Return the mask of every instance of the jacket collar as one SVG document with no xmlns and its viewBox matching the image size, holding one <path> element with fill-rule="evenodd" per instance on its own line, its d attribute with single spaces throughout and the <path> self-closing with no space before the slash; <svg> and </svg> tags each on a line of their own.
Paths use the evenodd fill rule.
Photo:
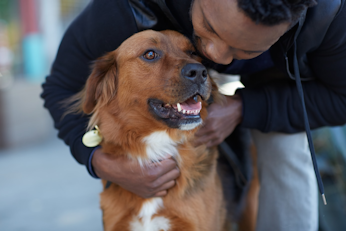
<svg viewBox="0 0 346 231">
<path fill-rule="evenodd" d="M 290 70 L 287 66 L 287 62 L 286 62 L 288 55 L 289 52 L 294 45 L 295 40 L 296 41 L 305 21 L 307 11 L 305 11 L 302 16 L 295 25 L 291 28 L 283 35 L 281 37 L 270 49 L 270 53 L 272 57 L 276 57 L 273 61 L 277 67 L 278 67 L 282 70 Z"/>
</svg>

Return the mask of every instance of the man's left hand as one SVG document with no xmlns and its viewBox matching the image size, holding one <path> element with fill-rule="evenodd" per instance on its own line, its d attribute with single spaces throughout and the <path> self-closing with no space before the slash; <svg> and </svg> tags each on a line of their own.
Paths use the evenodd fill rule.
<svg viewBox="0 0 346 231">
<path fill-rule="evenodd" d="M 234 95 L 232 96 L 226 96 L 226 102 L 222 105 L 214 103 L 208 107 L 208 116 L 203 125 L 197 132 L 195 135 L 195 139 L 194 143 L 196 147 L 202 144 L 206 144 L 208 148 L 220 144 L 225 138 L 231 134 L 237 125 L 241 122 L 242 118 L 242 101 L 240 95 Z"/>
</svg>

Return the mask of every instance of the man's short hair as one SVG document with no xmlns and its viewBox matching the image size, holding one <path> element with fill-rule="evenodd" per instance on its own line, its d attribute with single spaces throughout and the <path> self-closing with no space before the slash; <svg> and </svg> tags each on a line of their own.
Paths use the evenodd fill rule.
<svg viewBox="0 0 346 231">
<path fill-rule="evenodd" d="M 318 3 L 314 0 L 237 0 L 239 8 L 243 10 L 247 16 L 251 18 L 254 22 L 265 25 L 271 26 L 279 24 L 284 22 L 288 22 L 294 24 L 298 21 L 304 11 L 309 7 L 316 5 Z"/>
</svg>

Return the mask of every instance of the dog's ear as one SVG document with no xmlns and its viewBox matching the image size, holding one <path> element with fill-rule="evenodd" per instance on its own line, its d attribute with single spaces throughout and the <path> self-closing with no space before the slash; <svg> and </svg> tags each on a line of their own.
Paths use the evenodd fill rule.
<svg viewBox="0 0 346 231">
<path fill-rule="evenodd" d="M 92 67 L 92 72 L 88 79 L 86 83 L 84 99 L 82 104 L 82 108 L 85 114 L 89 114 L 93 112 L 97 104 L 101 106 L 106 104 L 113 98 L 116 93 L 116 60 L 115 62 L 116 52 L 114 51 L 106 54 L 95 61 Z"/>
</svg>

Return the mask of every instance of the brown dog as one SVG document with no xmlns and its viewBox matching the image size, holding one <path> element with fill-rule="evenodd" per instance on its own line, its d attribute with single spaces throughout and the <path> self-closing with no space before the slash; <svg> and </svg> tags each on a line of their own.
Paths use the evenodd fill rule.
<svg viewBox="0 0 346 231">
<path fill-rule="evenodd" d="M 156 32 L 152 31 L 144 31 L 134 35 L 122 43 L 120 47 L 114 51 L 107 54 L 96 61 L 91 74 L 77 104 L 82 107 L 84 113 L 92 114 L 89 125 L 90 129 L 97 125 L 103 137 L 101 144 L 103 152 L 115 155 L 124 155 L 139 163 L 143 167 L 154 162 L 159 164 L 160 160 L 164 159 L 167 152 L 175 158 L 180 169 L 181 174 L 176 181 L 176 186 L 169 190 L 165 197 L 159 198 L 144 199 L 114 184 L 101 193 L 101 205 L 105 230 L 120 231 L 214 231 L 225 230 L 225 210 L 221 184 L 216 171 L 216 161 L 218 154 L 216 148 L 207 149 L 205 145 L 195 148 L 191 142 L 196 131 L 207 115 L 207 101 L 212 93 L 214 100 L 218 98 L 217 90 L 212 83 L 204 66 L 199 63 L 194 55 L 194 48 L 187 38 L 177 32 L 171 31 Z"/>
</svg>

